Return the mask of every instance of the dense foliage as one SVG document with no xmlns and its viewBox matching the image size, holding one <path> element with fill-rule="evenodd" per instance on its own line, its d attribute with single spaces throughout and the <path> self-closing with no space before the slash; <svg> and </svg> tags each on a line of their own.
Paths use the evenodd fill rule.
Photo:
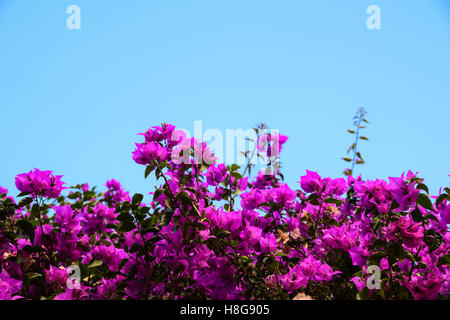
<svg viewBox="0 0 450 320">
<path fill-rule="evenodd" d="M 142 133 L 145 141 L 137 144 L 132 156 L 135 162 L 145 166 L 145 178 L 154 173 L 159 185 L 152 193 L 153 201 L 144 204 L 141 193 L 130 197 L 118 181 L 111 180 L 106 183 L 107 192 L 98 192 L 86 184 L 65 188 L 60 176 L 36 169 L 16 176 L 16 186 L 22 192 L 16 200 L 8 195 L 6 189 L 0 187 L 0 299 L 292 299 L 300 293 L 317 299 L 447 299 L 450 287 L 449 254 L 450 190 L 446 187 L 438 197 L 430 197 L 422 179 L 412 172 L 388 180 L 363 181 L 361 177 L 325 178 L 310 170 L 300 177 L 298 191 L 285 184 L 279 170 L 261 171 L 253 179 L 243 175 L 251 170 L 250 162 L 245 168 L 218 163 L 206 144 L 185 136 L 171 125 L 165 124 Z M 257 153 L 263 153 L 270 162 L 274 161 L 286 140 L 286 136 L 265 134 L 258 131 Z M 380 286 L 376 288 L 370 286 L 373 265 L 379 269 Z"/>
</svg>

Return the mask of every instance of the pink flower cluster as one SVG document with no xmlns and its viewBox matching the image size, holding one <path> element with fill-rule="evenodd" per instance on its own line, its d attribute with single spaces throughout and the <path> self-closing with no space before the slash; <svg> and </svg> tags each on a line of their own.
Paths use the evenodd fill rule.
<svg viewBox="0 0 450 320">
<path fill-rule="evenodd" d="M 62 193 L 60 192 L 64 189 L 63 185 L 65 184 L 61 181 L 61 176 L 54 176 L 51 171 L 40 171 L 39 169 L 35 169 L 27 173 L 19 174 L 15 179 L 15 183 L 18 190 L 25 193 L 29 193 L 35 195 L 43 196 L 49 198 L 57 198 Z"/>
<path fill-rule="evenodd" d="M 17 204 L 7 194 L 7 190 L 0 187 L 0 299 L 77 299 L 86 300 L 109 299 L 292 299 L 300 293 L 319 299 L 448 299 L 450 288 L 449 249 L 450 188 L 445 188 L 438 197 L 429 197 L 422 179 L 412 172 L 388 180 L 363 181 L 361 177 L 328 178 L 311 171 L 300 177 L 298 188 L 292 188 L 284 182 L 279 172 L 270 174 L 259 172 L 256 177 L 243 176 L 240 166 L 217 163 L 206 144 L 186 137 L 168 123 L 143 132 L 145 142 L 137 144 L 133 156 L 134 162 L 146 166 L 145 177 L 153 171 L 159 184 L 150 194 L 152 201 L 145 203 L 141 194 L 129 195 L 115 179 L 106 183 L 107 192 L 98 193 L 85 184 L 73 187 L 67 196 L 61 195 L 64 183 L 49 171 L 36 170 L 16 176 L 16 184 L 23 197 Z M 267 156 L 277 156 L 288 137 L 280 135 L 261 137 L 259 151 Z M 373 266 L 377 268 L 379 282 L 375 289 L 371 284 Z M 79 279 L 68 271 L 78 267 Z"/>
</svg>

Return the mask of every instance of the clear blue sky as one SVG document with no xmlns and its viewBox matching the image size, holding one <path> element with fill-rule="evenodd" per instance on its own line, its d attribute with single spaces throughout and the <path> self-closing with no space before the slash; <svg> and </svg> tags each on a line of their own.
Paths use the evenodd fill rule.
<svg viewBox="0 0 450 320">
<path fill-rule="evenodd" d="M 325 176 L 340 177 L 346 164 L 341 160 L 352 138 L 346 131 L 357 108 L 365 105 L 371 123 L 365 134 L 371 139 L 360 148 L 368 163 L 355 171 L 368 179 L 394 177 L 408 170 L 419 171 L 435 194 L 441 186 L 449 186 L 450 162 L 449 121 L 450 115 L 450 5 L 448 0 L 340 0 L 279 1 L 267 0 L 159 0 L 108 1 L 104 0 L 0 0 L 0 102 L 1 120 L 0 183 L 16 195 L 14 176 L 34 168 L 55 170 L 70 185 L 87 182 L 102 187 L 107 179 L 117 178 L 132 192 L 149 193 L 155 182 L 143 179 L 143 167 L 135 164 L 131 158 L 134 143 L 142 139 L 135 134 L 163 121 L 192 130 L 194 120 L 202 120 L 204 129 L 248 128 L 262 120 L 290 137 L 281 155 L 287 181 L 294 187 L 307 168 Z M 68 30 L 66 9 L 71 3 L 81 7 L 81 30 Z M 368 30 L 366 8 L 373 3 L 381 8 L 381 30 Z"/>
</svg>

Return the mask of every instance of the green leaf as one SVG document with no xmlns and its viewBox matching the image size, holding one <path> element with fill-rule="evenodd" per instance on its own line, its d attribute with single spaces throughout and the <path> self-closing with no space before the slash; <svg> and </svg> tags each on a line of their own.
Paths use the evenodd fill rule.
<svg viewBox="0 0 450 320">
<path fill-rule="evenodd" d="M 347 162 L 351 162 L 352 160 L 352 159 L 347 157 L 343 157 L 342 159 Z"/>
<path fill-rule="evenodd" d="M 185 240 L 188 240 L 188 238 L 191 227 L 189 223 L 184 223 L 182 227 L 182 231 L 183 237 Z"/>
<path fill-rule="evenodd" d="M 410 213 L 415 223 L 416 222 L 421 222 L 423 219 L 423 217 L 419 209 L 417 207 Z"/>
<path fill-rule="evenodd" d="M 373 243 L 374 244 L 376 248 L 381 249 L 379 248 L 385 247 L 386 244 L 384 240 L 380 239 L 376 239 Z"/>
<path fill-rule="evenodd" d="M 442 266 L 443 265 L 450 265 L 450 254 L 447 254 L 445 255 L 440 258 L 439 257 L 438 263 L 438 267 Z"/>
<path fill-rule="evenodd" d="M 348 153 L 356 147 L 356 145 L 354 142 L 349 148 L 347 151 L 347 153 Z"/>
<path fill-rule="evenodd" d="M 347 130 L 348 132 L 352 134 L 356 133 L 355 132 L 354 130 L 348 129 Z"/>
<path fill-rule="evenodd" d="M 145 170 L 145 178 L 147 178 L 154 169 L 155 168 L 154 165 L 148 165 Z"/>
<path fill-rule="evenodd" d="M 437 199 L 436 200 L 436 205 L 439 205 L 443 200 L 447 199 L 448 195 L 446 193 L 442 193 L 444 194 L 439 195 Z"/>
<path fill-rule="evenodd" d="M 156 233 L 160 230 L 151 226 L 153 226 L 153 222 L 152 219 L 148 218 L 144 220 L 143 220 L 141 224 L 141 228 L 145 230 L 147 232 L 154 232 Z M 149 230 L 151 229 L 155 229 L 153 231 Z"/>
<path fill-rule="evenodd" d="M 179 182 L 179 185 L 182 186 L 183 186 L 190 181 L 191 177 L 187 175 L 186 175 L 184 176 L 183 176 Z"/>
<path fill-rule="evenodd" d="M 134 195 L 132 199 L 132 204 L 137 205 L 135 204 L 140 204 L 142 201 L 144 196 L 142 194 L 138 193 L 134 194 Z"/>
<path fill-rule="evenodd" d="M 362 140 L 370 140 L 368 138 L 364 136 L 363 136 L 358 137 Z"/>
<path fill-rule="evenodd" d="M 156 189 L 154 193 L 153 194 L 153 200 L 157 199 L 159 196 L 163 194 L 164 190 L 165 189 Z"/>
<path fill-rule="evenodd" d="M 170 198 L 166 198 L 165 200 L 165 204 L 167 208 L 172 209 L 172 208 L 170 204 Z"/>
<path fill-rule="evenodd" d="M 139 212 L 145 215 L 149 213 L 150 209 L 150 207 L 145 206 L 141 206 L 139 210 Z"/>
<path fill-rule="evenodd" d="M 438 218 L 434 215 L 433 214 L 429 214 L 425 216 L 425 219 L 429 219 L 427 220 L 431 219 L 437 221 L 435 222 L 439 222 Z"/>
<path fill-rule="evenodd" d="M 130 203 L 127 201 L 125 201 L 122 205 L 120 209 L 121 212 L 128 212 L 130 209 Z"/>
<path fill-rule="evenodd" d="M 427 186 L 425 184 L 421 183 L 419 183 L 416 187 L 416 189 L 419 189 L 423 190 L 428 194 L 429 194 L 429 190 Z"/>
<path fill-rule="evenodd" d="M 227 230 L 222 230 L 218 232 L 217 237 L 218 238 L 220 239 L 227 238 L 231 235 L 231 232 Z"/>
<path fill-rule="evenodd" d="M 116 219 L 119 221 L 123 222 L 126 221 L 132 221 L 133 219 L 132 215 L 130 213 L 126 212 L 121 212 L 117 217 Z"/>
<path fill-rule="evenodd" d="M 30 197 L 29 197 L 22 199 L 18 204 L 19 207 L 24 207 L 31 203 L 34 200 Z"/>
<path fill-rule="evenodd" d="M 17 196 L 17 197 L 21 197 L 31 194 L 28 192 L 22 192 L 18 195 Z"/>
<path fill-rule="evenodd" d="M 90 268 L 95 268 L 103 265 L 103 261 L 101 260 L 95 260 L 87 267 Z"/>
<path fill-rule="evenodd" d="M 82 207 L 82 203 L 78 201 L 78 202 L 75 203 L 71 205 L 72 209 L 81 209 Z"/>
<path fill-rule="evenodd" d="M 132 252 L 137 252 L 142 248 L 140 244 L 136 243 L 133 243 L 130 248 L 129 251 L 129 252 L 134 253 Z"/>
<path fill-rule="evenodd" d="M 68 198 L 74 200 L 72 199 L 76 199 L 80 197 L 81 195 L 81 193 L 77 191 L 78 192 L 71 193 L 67 196 Z"/>
<path fill-rule="evenodd" d="M 340 200 L 330 197 L 332 198 L 327 198 L 323 201 L 326 203 L 332 203 L 337 205 L 338 206 L 342 204 L 343 202 L 344 201 Z"/>
<path fill-rule="evenodd" d="M 31 217 L 39 217 L 40 215 L 40 209 L 39 205 L 35 204 L 34 204 L 31 210 Z"/>
<path fill-rule="evenodd" d="M 192 201 L 192 200 L 189 194 L 185 191 L 181 191 L 176 195 L 176 199 L 177 199 L 183 202 L 184 203 L 191 203 Z"/>
<path fill-rule="evenodd" d="M 384 256 L 384 254 L 380 253 L 377 253 L 373 254 L 368 258 L 367 263 L 368 267 L 370 265 L 379 265 L 379 264 L 381 260 Z"/>
<path fill-rule="evenodd" d="M 103 261 L 101 260 L 95 260 L 87 267 L 90 268 L 96 268 L 101 266 L 102 264 L 103 266 Z"/>
<path fill-rule="evenodd" d="M 231 167 L 231 171 L 235 171 L 241 168 L 240 167 L 240 166 L 236 164 L 232 164 Z"/>
<path fill-rule="evenodd" d="M 237 180 L 238 180 L 242 179 L 242 175 L 239 173 L 235 171 L 233 171 L 232 173 L 231 171 L 231 176 L 235 178 Z"/>
<path fill-rule="evenodd" d="M 396 209 L 399 208 L 399 204 L 394 200 L 392 200 L 391 205 L 390 211 L 391 209 L 391 211 Z"/>
<path fill-rule="evenodd" d="M 123 221 L 120 225 L 118 229 L 118 231 L 124 232 L 128 232 L 136 228 L 135 224 L 131 221 L 127 220 L 128 221 Z"/>
<path fill-rule="evenodd" d="M 417 204 L 418 204 L 425 208 L 426 209 L 433 211 L 435 211 L 432 204 L 431 200 L 428 197 L 428 196 L 422 193 L 421 192 L 418 196 L 417 200 Z"/>
<path fill-rule="evenodd" d="M 27 273 L 26 273 L 25 277 L 27 282 L 29 283 L 33 280 L 35 279 L 42 278 L 42 274 L 41 274 L 37 272 L 29 272 Z"/>
<path fill-rule="evenodd" d="M 16 224 L 19 228 L 21 230 L 27 235 L 28 235 L 31 240 L 33 241 L 34 239 L 34 226 L 29 220 L 23 219 L 21 219 L 17 221 Z"/>
<path fill-rule="evenodd" d="M 367 300 L 369 297 L 369 291 L 367 287 L 363 287 L 365 288 L 362 288 L 360 292 L 357 295 L 357 300 Z"/>
<path fill-rule="evenodd" d="M 164 225 L 165 225 L 169 224 L 172 218 L 173 214 L 173 212 L 165 212 L 162 217 L 161 219 L 161 223 Z"/>
<path fill-rule="evenodd" d="M 387 247 L 387 249 L 388 253 L 392 256 L 394 256 L 399 259 L 403 259 L 405 256 L 405 251 L 401 243 L 397 242 L 390 242 Z"/>
</svg>

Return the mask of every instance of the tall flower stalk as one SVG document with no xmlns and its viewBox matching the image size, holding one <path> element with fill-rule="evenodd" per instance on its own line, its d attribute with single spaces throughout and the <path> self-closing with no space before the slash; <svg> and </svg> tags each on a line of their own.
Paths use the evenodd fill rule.
<svg viewBox="0 0 450 320">
<path fill-rule="evenodd" d="M 364 164 L 365 162 L 358 148 L 358 144 L 359 140 L 368 140 L 367 137 L 360 134 L 360 130 L 364 129 L 366 126 L 364 125 L 369 123 L 366 118 L 367 112 L 364 107 L 360 107 L 357 111 L 355 116 L 353 117 L 353 121 L 354 129 L 347 129 L 348 132 L 355 135 L 355 139 L 351 146 L 347 149 L 347 154 L 353 153 L 352 158 L 347 157 L 341 158 L 345 161 L 351 163 L 351 168 L 347 168 L 344 172 L 345 176 L 353 175 L 355 165 Z"/>
</svg>

